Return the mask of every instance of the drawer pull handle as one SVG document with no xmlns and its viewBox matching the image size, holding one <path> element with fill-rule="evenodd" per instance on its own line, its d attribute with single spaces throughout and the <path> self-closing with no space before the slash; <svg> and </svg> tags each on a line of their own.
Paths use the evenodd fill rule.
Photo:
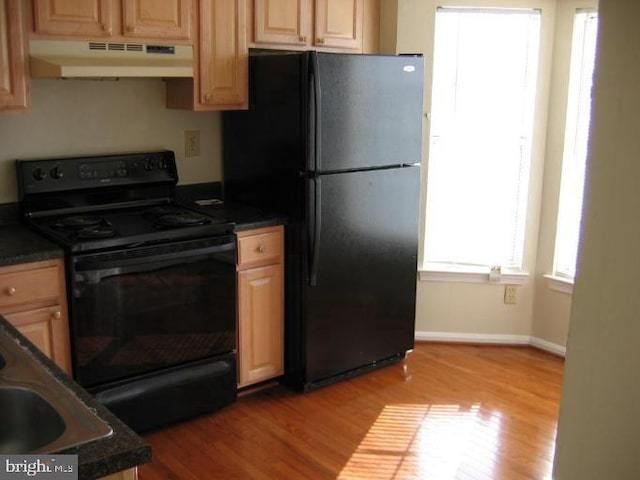
<svg viewBox="0 0 640 480">
<path fill-rule="evenodd" d="M 259 245 L 256 249 L 257 252 L 260 253 L 264 253 L 265 249 L 263 245 Z"/>
<path fill-rule="evenodd" d="M 54 311 L 52 315 L 53 319 L 57 320 L 61 318 L 62 316 L 61 312 L 59 311 Z"/>
<path fill-rule="evenodd" d="M 12 296 L 16 294 L 16 288 L 12 286 L 11 286 L 6 289 L 6 291 L 7 295 Z"/>
</svg>

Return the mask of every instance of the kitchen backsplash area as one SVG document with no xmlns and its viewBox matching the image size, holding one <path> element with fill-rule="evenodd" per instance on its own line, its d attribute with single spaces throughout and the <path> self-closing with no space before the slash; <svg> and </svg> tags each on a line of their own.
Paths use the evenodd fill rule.
<svg viewBox="0 0 640 480">
<path fill-rule="evenodd" d="M 216 112 L 196 112 L 167 109 L 165 105 L 165 83 L 159 79 L 127 79 L 123 80 L 31 80 L 32 106 L 28 114 L 0 115 L 0 204 L 16 202 L 17 198 L 14 160 L 60 156 L 168 149 L 175 152 L 181 185 L 222 180 L 221 157 L 220 114 Z M 200 155 L 185 157 L 185 131 L 200 131 Z"/>
</svg>

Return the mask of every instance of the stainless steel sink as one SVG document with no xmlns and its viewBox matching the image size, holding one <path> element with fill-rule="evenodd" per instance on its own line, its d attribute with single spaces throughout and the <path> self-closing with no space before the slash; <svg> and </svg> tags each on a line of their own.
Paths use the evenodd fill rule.
<svg viewBox="0 0 640 480">
<path fill-rule="evenodd" d="M 19 387 L 0 387 L 0 432 L 0 452 L 7 454 L 14 454 L 34 451 L 48 444 L 61 437 L 66 428 L 65 421 L 49 402 L 33 390 Z"/>
<path fill-rule="evenodd" d="M 111 435 L 112 428 L 87 407 L 85 403 L 66 387 L 22 346 L 0 329 L 0 454 L 28 454 L 57 452 Z"/>
</svg>

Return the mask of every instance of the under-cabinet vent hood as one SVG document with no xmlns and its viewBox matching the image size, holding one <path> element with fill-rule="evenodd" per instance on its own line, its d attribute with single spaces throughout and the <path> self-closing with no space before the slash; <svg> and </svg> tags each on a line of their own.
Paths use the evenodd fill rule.
<svg viewBox="0 0 640 480">
<path fill-rule="evenodd" d="M 134 43 L 43 40 L 31 40 L 29 44 L 30 52 L 30 72 L 32 77 L 41 78 L 99 78 L 122 77 L 193 77 L 193 47 L 185 45 L 155 45 Z"/>
</svg>

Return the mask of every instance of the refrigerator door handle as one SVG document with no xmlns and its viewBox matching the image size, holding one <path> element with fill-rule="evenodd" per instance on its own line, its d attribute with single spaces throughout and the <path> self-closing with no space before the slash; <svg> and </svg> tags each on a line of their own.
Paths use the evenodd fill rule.
<svg viewBox="0 0 640 480">
<path fill-rule="evenodd" d="M 321 90 L 319 78 L 319 62 L 317 52 L 310 52 L 310 60 L 311 75 L 313 86 L 313 99 L 314 129 L 314 154 L 313 171 L 316 172 L 320 171 L 321 167 Z"/>
<path fill-rule="evenodd" d="M 317 279 L 319 260 L 319 251 L 321 228 L 321 183 L 320 178 L 315 177 L 308 180 L 308 213 L 307 211 L 309 245 L 311 246 L 309 254 L 309 284 L 312 288 L 317 285 Z"/>
</svg>

